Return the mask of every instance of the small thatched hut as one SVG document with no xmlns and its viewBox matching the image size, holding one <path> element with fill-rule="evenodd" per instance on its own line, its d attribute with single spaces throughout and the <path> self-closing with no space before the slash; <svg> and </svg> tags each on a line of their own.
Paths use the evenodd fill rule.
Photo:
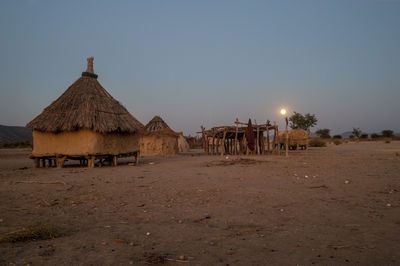
<svg viewBox="0 0 400 266">
<path fill-rule="evenodd" d="M 141 138 L 140 145 L 140 151 L 141 155 L 145 156 L 160 155 L 177 154 L 179 151 L 178 143 L 179 135 L 170 128 L 161 117 L 156 116 L 145 126 L 145 130 Z"/>
<path fill-rule="evenodd" d="M 94 167 L 96 159 L 112 161 L 115 166 L 119 157 L 135 156 L 138 163 L 140 133 L 143 129 L 143 125 L 135 118 L 116 100 L 102 87 L 93 71 L 93 57 L 87 59 L 88 64 L 86 72 L 67 89 L 63 94 L 27 125 L 33 132 L 33 149 L 31 157 L 35 160 L 34 166 L 39 168 L 41 159 L 44 166 L 53 166 L 62 167 L 66 159 L 73 159 L 80 160 L 82 164 L 86 164 L 90 167 Z"/>
</svg>

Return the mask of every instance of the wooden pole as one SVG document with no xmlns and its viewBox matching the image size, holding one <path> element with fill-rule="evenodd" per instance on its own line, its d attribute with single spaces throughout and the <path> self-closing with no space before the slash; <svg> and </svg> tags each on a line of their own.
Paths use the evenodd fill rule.
<svg viewBox="0 0 400 266">
<path fill-rule="evenodd" d="M 257 144 L 256 142 L 257 155 L 261 154 L 260 153 L 260 146 L 259 131 L 259 127 L 257 124 Z"/>
<path fill-rule="evenodd" d="M 289 142 L 288 127 L 288 119 L 287 117 L 285 118 L 286 124 L 285 129 L 286 137 L 285 135 L 286 139 L 286 147 L 285 145 L 286 153 L 286 157 L 288 157 L 288 152 Z"/>
<path fill-rule="evenodd" d="M 274 144 L 277 150 L 278 155 L 280 155 L 281 154 L 280 149 L 280 145 L 279 132 L 278 127 L 275 121 L 274 122 L 274 129 L 275 127 L 274 132 L 275 130 L 274 135 L 274 142 L 275 142 Z"/>
<path fill-rule="evenodd" d="M 208 153 L 208 143 L 206 143 L 206 140 L 208 140 L 206 137 L 205 133 L 205 129 L 201 124 L 202 138 L 203 150 Z"/>
<path fill-rule="evenodd" d="M 115 154 L 113 157 L 113 166 L 117 166 L 117 157 Z"/>
<path fill-rule="evenodd" d="M 236 126 L 235 133 L 235 141 L 234 146 L 235 144 L 235 149 L 234 154 L 237 155 L 238 153 L 237 147 L 238 139 L 238 118 L 236 118 L 236 123 L 235 121 Z"/>
<path fill-rule="evenodd" d="M 267 151 L 269 154 L 270 150 L 270 142 L 269 144 L 270 140 L 269 128 L 269 124 L 270 122 L 268 119 L 267 122 L 266 126 L 267 134 Z"/>
<path fill-rule="evenodd" d="M 137 151 L 135 157 L 135 165 L 138 166 L 139 164 L 140 153 L 141 152 Z"/>
<path fill-rule="evenodd" d="M 36 168 L 40 168 L 40 159 L 36 157 L 33 159 L 33 167 Z"/>
<path fill-rule="evenodd" d="M 212 155 L 216 154 L 215 153 L 215 134 L 213 131 L 212 142 Z"/>
<path fill-rule="evenodd" d="M 66 157 L 64 156 L 60 156 L 62 157 L 57 157 L 56 160 L 57 163 L 56 164 L 57 168 L 61 168 L 65 165 L 64 164 Z"/>
<path fill-rule="evenodd" d="M 227 129 L 225 129 L 223 135 L 221 146 L 222 146 L 221 149 L 221 156 L 223 156 L 226 152 L 226 142 L 225 144 L 226 139 L 225 139 L 226 137 Z"/>
<path fill-rule="evenodd" d="M 94 168 L 95 164 L 94 166 L 94 160 L 95 160 L 94 156 L 90 155 L 92 156 L 89 156 L 88 161 L 88 167 L 90 168 Z"/>
</svg>

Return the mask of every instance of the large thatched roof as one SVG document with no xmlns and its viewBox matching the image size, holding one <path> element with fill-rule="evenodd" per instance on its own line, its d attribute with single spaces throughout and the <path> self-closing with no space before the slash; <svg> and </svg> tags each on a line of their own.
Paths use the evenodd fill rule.
<svg viewBox="0 0 400 266">
<path fill-rule="evenodd" d="M 160 116 L 155 116 L 152 120 L 148 122 L 148 123 L 145 127 L 146 132 L 153 134 L 157 133 L 162 134 L 168 134 L 177 135 L 177 133 L 172 130 Z"/>
<path fill-rule="evenodd" d="M 101 133 L 109 133 L 113 132 L 124 133 L 135 133 L 142 129 L 143 125 L 127 111 L 127 109 L 111 96 L 101 85 L 97 80 L 97 75 L 93 73 L 93 58 L 88 58 L 88 66 L 87 71 L 82 73 L 82 76 L 71 85 L 63 94 L 27 125 L 31 130 L 35 130 L 54 133 L 84 129 L 88 129 Z"/>
</svg>

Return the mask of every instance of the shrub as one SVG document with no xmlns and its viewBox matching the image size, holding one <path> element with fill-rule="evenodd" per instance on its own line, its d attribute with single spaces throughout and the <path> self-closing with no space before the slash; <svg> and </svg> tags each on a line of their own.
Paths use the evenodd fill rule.
<svg viewBox="0 0 400 266">
<path fill-rule="evenodd" d="M 363 139 L 368 139 L 368 134 L 364 133 L 362 134 L 361 134 L 360 138 Z"/>
<path fill-rule="evenodd" d="M 32 147 L 32 143 L 28 140 L 26 140 L 22 141 L 12 142 L 0 143 L 0 148 L 25 148 Z"/>
<path fill-rule="evenodd" d="M 322 139 L 318 138 L 314 138 L 309 141 L 309 146 L 312 147 L 326 147 L 326 142 Z"/>
<path fill-rule="evenodd" d="M 316 134 L 321 138 L 329 139 L 331 137 L 330 134 L 330 129 L 326 129 L 326 128 L 324 129 L 320 129 L 316 131 Z"/>
<path fill-rule="evenodd" d="M 371 135 L 371 139 L 376 139 L 382 137 L 380 135 L 376 133 L 372 133 Z"/>
<path fill-rule="evenodd" d="M 382 130 L 381 135 L 382 133 L 382 136 L 386 138 L 390 138 L 393 137 L 394 133 L 393 130 L 386 129 L 388 130 Z"/>
<path fill-rule="evenodd" d="M 384 138 L 384 142 L 387 143 L 391 143 L 392 139 L 390 138 Z"/>
<path fill-rule="evenodd" d="M 335 145 L 339 145 L 342 144 L 342 140 L 340 139 L 334 139 L 333 142 Z"/>
<path fill-rule="evenodd" d="M 63 235 L 63 230 L 60 226 L 52 224 L 28 224 L 28 225 L 19 230 L 4 234 L 0 235 L 0 242 L 20 242 L 29 241 L 42 240 L 51 239 L 59 237 Z"/>
<path fill-rule="evenodd" d="M 354 137 L 359 139 L 362 133 L 360 129 L 358 128 L 353 128 L 352 134 L 353 136 Z"/>
<path fill-rule="evenodd" d="M 336 139 L 342 139 L 342 136 L 340 135 L 334 135 L 333 138 Z"/>
</svg>

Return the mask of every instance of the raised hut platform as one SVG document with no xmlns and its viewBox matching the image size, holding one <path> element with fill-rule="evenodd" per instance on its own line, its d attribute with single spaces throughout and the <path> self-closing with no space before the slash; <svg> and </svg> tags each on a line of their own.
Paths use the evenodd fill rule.
<svg viewBox="0 0 400 266">
<path fill-rule="evenodd" d="M 143 125 L 129 113 L 127 109 L 116 100 L 102 87 L 93 71 L 93 56 L 87 59 L 87 69 L 63 94 L 27 125 L 33 132 L 33 149 L 30 158 L 34 159 L 34 167 L 63 167 L 66 160 L 79 160 L 80 164 L 89 167 L 100 166 L 107 162 L 116 167 L 118 158 L 135 156 L 136 165 L 139 161 L 140 149 L 139 141 L 141 132 L 145 129 Z"/>
</svg>

